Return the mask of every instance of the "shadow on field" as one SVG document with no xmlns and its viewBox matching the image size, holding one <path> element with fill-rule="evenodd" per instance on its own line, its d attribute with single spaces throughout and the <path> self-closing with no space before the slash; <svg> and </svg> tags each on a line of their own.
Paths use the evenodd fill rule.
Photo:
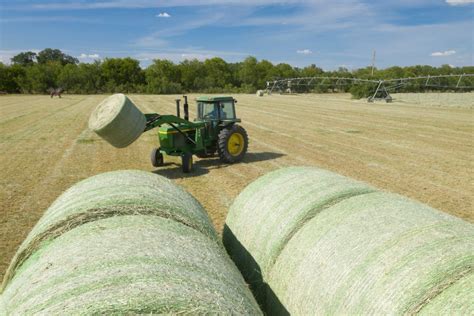
<svg viewBox="0 0 474 316">
<path fill-rule="evenodd" d="M 223 243 L 229 255 L 243 275 L 245 280 L 249 285 L 252 292 L 257 302 L 260 306 L 265 315 L 290 315 L 277 296 L 268 284 L 263 281 L 260 267 L 253 257 L 240 242 L 229 227 L 225 224 L 223 232 Z"/>
<path fill-rule="evenodd" d="M 281 153 L 267 152 L 260 152 L 254 153 L 256 152 L 251 152 L 246 154 L 242 162 L 245 163 L 250 163 L 264 161 L 276 159 L 284 156 L 286 155 Z"/>
<path fill-rule="evenodd" d="M 183 173 L 182 170 L 181 165 L 173 162 L 169 163 L 165 163 L 163 166 L 156 169 L 152 171 L 153 173 L 164 176 L 170 179 L 190 178 L 200 176 L 209 173 L 210 170 L 217 169 L 226 168 L 232 165 L 221 162 L 217 155 L 213 157 L 196 160 L 196 157 L 194 157 L 194 161 L 193 170 L 191 173 Z M 245 164 L 276 159 L 285 155 L 280 153 L 266 152 L 250 152 L 252 153 L 247 153 L 241 163 Z M 163 168 L 169 166 L 176 166 L 169 168 Z"/>
</svg>

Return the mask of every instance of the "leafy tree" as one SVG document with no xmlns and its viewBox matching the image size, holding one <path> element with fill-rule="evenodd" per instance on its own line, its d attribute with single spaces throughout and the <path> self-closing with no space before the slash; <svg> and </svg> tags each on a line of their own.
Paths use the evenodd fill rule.
<svg viewBox="0 0 474 316">
<path fill-rule="evenodd" d="M 302 77 L 309 77 L 322 76 L 324 75 L 324 71 L 320 68 L 315 65 L 316 64 L 312 64 L 309 66 L 307 66 L 302 69 L 301 74 Z"/>
<path fill-rule="evenodd" d="M 185 60 L 178 65 L 178 67 L 181 77 L 181 83 L 184 90 L 189 92 L 198 91 L 199 79 L 205 77 L 205 71 L 203 63 L 195 59 L 192 60 Z"/>
<path fill-rule="evenodd" d="M 230 74 L 228 70 L 227 63 L 223 59 L 218 57 L 213 57 L 215 58 L 208 59 L 204 61 L 204 67 L 206 75 L 205 79 L 207 91 L 214 88 L 222 88 L 229 82 L 231 78 Z"/>
<path fill-rule="evenodd" d="M 258 77 L 257 60 L 255 57 L 249 56 L 243 62 L 240 66 L 239 73 L 239 78 L 242 84 L 250 85 L 251 86 L 255 89 L 257 89 L 258 83 Z"/>
<path fill-rule="evenodd" d="M 104 85 L 105 81 L 102 73 L 101 66 L 101 61 L 95 61 L 92 63 L 83 63 L 79 64 L 79 73 L 81 74 L 82 82 L 81 86 L 82 90 L 81 94 L 82 93 L 102 93 L 104 89 Z"/>
<path fill-rule="evenodd" d="M 172 62 L 168 60 L 158 60 L 154 60 L 153 64 L 148 67 L 145 72 L 147 84 L 147 92 L 151 93 L 160 94 L 168 94 L 181 93 L 183 89 L 180 83 L 180 69 Z"/>
<path fill-rule="evenodd" d="M 217 92 L 240 92 L 253 93 L 257 90 L 265 87 L 267 81 L 283 78 L 325 76 L 334 77 L 353 77 L 377 80 L 378 79 L 397 78 L 449 74 L 474 74 L 474 67 L 454 67 L 447 65 L 436 67 L 421 65 L 405 67 L 391 67 L 384 69 L 376 69 L 373 76 L 371 67 L 362 68 L 350 72 L 345 68 L 325 72 L 314 64 L 301 69 L 284 63 L 274 65 L 266 60 L 259 61 L 252 55 L 241 62 L 229 63 L 220 58 L 212 58 L 204 61 L 186 60 L 178 64 L 165 60 L 156 60 L 146 69 L 142 70 L 137 60 L 130 58 L 112 58 L 92 63 L 78 63 L 77 59 L 58 50 L 48 48 L 37 54 L 33 52 L 22 52 L 12 58 L 12 65 L 0 64 L 0 90 L 9 92 L 44 93 L 50 88 L 62 87 L 73 93 L 101 93 L 105 92 L 144 93 Z M 323 93 L 333 91 L 350 91 L 354 97 L 366 97 L 375 91 L 371 84 L 354 84 L 308 87 L 292 87 L 293 90 L 304 92 L 314 91 Z M 417 92 L 434 89 L 425 85 L 426 80 L 419 80 L 402 87 L 397 91 Z M 456 86 L 458 78 L 443 78 L 430 81 L 439 85 Z M 474 77 L 464 77 L 460 82 L 461 86 L 474 86 Z"/>
<path fill-rule="evenodd" d="M 32 66 L 25 68 L 25 76 L 21 78 L 18 82 L 20 87 L 22 91 L 30 93 L 48 93 L 49 89 L 58 87 L 58 78 L 62 67 L 60 63 L 54 62 L 50 62 L 46 64 L 35 64 Z"/>
<path fill-rule="evenodd" d="M 267 60 L 262 60 L 256 65 L 257 71 L 257 80 L 255 88 L 257 89 L 259 88 L 266 87 L 266 82 L 272 80 L 272 74 L 273 64 Z"/>
<path fill-rule="evenodd" d="M 18 83 L 19 79 L 24 76 L 25 71 L 22 66 L 17 65 L 7 66 L 0 62 L 0 91 L 11 93 L 18 93 L 22 91 Z"/>
<path fill-rule="evenodd" d="M 101 67 L 105 82 L 105 90 L 108 92 L 127 92 L 125 93 L 133 92 L 135 87 L 145 83 L 145 77 L 143 72 L 139 65 L 139 61 L 128 57 L 126 58 L 113 58 L 105 59 Z"/>
<path fill-rule="evenodd" d="M 63 65 L 70 64 L 76 64 L 79 62 L 77 58 L 73 57 L 62 52 L 61 50 L 57 49 L 46 48 L 38 53 L 36 58 L 38 63 L 41 64 L 45 64 L 49 62 L 57 62 Z"/>
<path fill-rule="evenodd" d="M 18 54 L 11 58 L 11 62 L 16 65 L 25 66 L 29 66 L 34 64 L 37 56 L 36 53 L 29 51 L 25 52 L 22 52 Z"/>
</svg>

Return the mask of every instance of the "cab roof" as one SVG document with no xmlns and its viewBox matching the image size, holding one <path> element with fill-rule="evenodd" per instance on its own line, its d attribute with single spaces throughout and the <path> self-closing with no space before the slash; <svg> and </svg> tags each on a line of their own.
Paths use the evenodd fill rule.
<svg viewBox="0 0 474 316">
<path fill-rule="evenodd" d="M 232 101 L 235 99 L 231 96 L 200 96 L 196 98 L 196 101 L 201 102 L 210 102 L 227 101 Z"/>
</svg>

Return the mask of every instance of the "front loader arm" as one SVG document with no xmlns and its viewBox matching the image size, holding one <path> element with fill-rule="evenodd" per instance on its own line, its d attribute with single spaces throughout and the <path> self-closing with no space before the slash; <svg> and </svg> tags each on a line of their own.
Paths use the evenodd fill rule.
<svg viewBox="0 0 474 316">
<path fill-rule="evenodd" d="M 159 127 L 164 124 L 168 124 L 182 135 L 191 143 L 195 144 L 196 146 L 196 142 L 192 139 L 175 124 L 182 124 L 179 126 L 188 129 L 192 128 L 196 129 L 202 126 L 173 115 L 160 115 L 156 113 L 152 113 L 150 114 L 145 114 L 146 120 L 146 125 L 144 131 L 145 132 L 154 128 Z"/>
<path fill-rule="evenodd" d="M 187 129 L 188 128 L 196 128 L 200 127 L 200 125 L 183 119 L 178 117 L 174 115 L 160 115 L 156 113 L 152 113 L 148 114 L 145 114 L 146 120 L 146 125 L 144 131 L 145 132 L 154 128 L 159 127 L 164 124 L 168 124 L 172 126 L 176 124 L 185 124 Z"/>
</svg>

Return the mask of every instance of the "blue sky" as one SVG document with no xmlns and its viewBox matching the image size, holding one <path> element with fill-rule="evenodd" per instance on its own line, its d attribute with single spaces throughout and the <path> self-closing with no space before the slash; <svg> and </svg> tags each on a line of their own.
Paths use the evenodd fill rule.
<svg viewBox="0 0 474 316">
<path fill-rule="evenodd" d="M 140 60 L 142 66 L 147 66 L 154 58 L 168 59 L 178 62 L 187 58 L 203 59 L 217 56 L 231 62 L 239 61 L 250 55 L 276 63 L 285 62 L 297 66 L 315 64 L 327 70 L 342 66 L 352 69 L 370 65 L 372 52 L 376 50 L 377 66 L 381 68 L 396 65 L 430 64 L 435 66 L 445 64 L 457 66 L 474 65 L 474 0 L 388 0 L 384 1 L 354 0 L 318 0 L 308 1 L 286 0 L 178 0 L 174 1 L 152 0 L 103 0 L 97 1 L 75 0 L 0 0 L 0 61 L 8 62 L 10 57 L 21 51 L 29 50 L 36 51 L 49 47 L 58 48 L 84 62 L 111 57 L 122 57 L 129 56 Z"/>
</svg>

